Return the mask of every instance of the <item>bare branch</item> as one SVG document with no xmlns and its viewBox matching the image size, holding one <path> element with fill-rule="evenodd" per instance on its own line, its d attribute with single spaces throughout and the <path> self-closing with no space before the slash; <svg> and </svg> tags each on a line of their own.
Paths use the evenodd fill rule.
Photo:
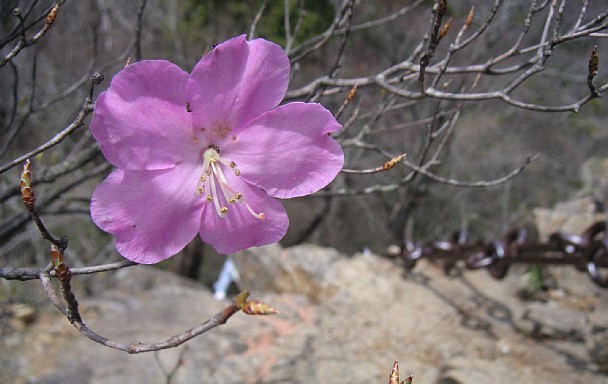
<svg viewBox="0 0 608 384">
<path fill-rule="evenodd" d="M 71 315 L 70 319 L 73 326 L 82 334 L 91 340 L 95 342 L 110 348 L 120 350 L 132 354 L 136 354 L 177 347 L 185 342 L 227 322 L 230 317 L 240 310 L 237 306 L 233 303 L 209 319 L 197 326 L 165 340 L 153 343 L 142 343 L 137 341 L 129 343 L 118 342 L 98 334 L 86 326 L 78 314 L 78 316 Z M 69 308 L 63 304 L 56 294 L 51 284 L 51 279 L 47 270 L 40 273 L 40 279 L 43 289 L 51 301 L 66 317 L 70 316 Z"/>
<path fill-rule="evenodd" d="M 28 152 L 22 155 L 10 162 L 0 167 L 0 174 L 1 174 L 28 159 L 60 143 L 74 131 L 83 125 L 86 118 L 93 110 L 93 106 L 91 103 L 91 99 L 88 95 L 84 101 L 80 111 L 74 120 L 70 124 L 48 141 L 35 149 Z"/>
<path fill-rule="evenodd" d="M 47 32 L 54 23 L 59 7 L 59 2 L 57 2 L 46 16 L 44 25 L 31 39 L 27 40 L 25 33 L 26 29 L 25 25 L 25 21 L 21 13 L 21 10 L 17 8 L 15 11 L 15 16 L 19 18 L 20 33 L 21 37 L 14 47 L 4 58 L 0 59 L 0 68 L 4 66 L 15 57 L 24 49 L 37 43 Z"/>
</svg>

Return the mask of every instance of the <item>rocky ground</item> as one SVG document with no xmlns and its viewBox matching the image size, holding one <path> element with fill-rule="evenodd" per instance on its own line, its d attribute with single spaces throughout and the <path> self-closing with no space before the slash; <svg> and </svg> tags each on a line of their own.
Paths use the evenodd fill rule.
<svg viewBox="0 0 608 384">
<path fill-rule="evenodd" d="M 242 275 L 242 285 L 252 291 L 252 297 L 275 305 L 282 313 L 266 317 L 250 317 L 238 312 L 228 323 L 177 348 L 156 353 L 130 355 L 98 345 L 82 336 L 49 304 L 36 311 L 34 316 L 21 316 L 26 325 L 13 318 L 5 326 L 2 339 L 0 381 L 4 383 L 132 383 L 386 383 L 394 361 L 398 359 L 403 377 L 413 372 L 415 384 L 498 383 L 607 383 L 608 375 L 599 371 L 608 359 L 608 291 L 596 287 L 574 269 L 567 278 L 574 281 L 577 289 L 560 289 L 546 296 L 543 301 L 525 301 L 517 296 L 518 279 L 515 273 L 501 281 L 494 280 L 483 271 L 444 276 L 440 265 L 421 262 L 412 273 L 406 273 L 393 261 L 373 255 L 358 255 L 348 258 L 332 250 L 311 246 L 301 246 L 289 249 L 270 246 L 253 250 L 234 258 Z M 78 291 L 79 284 L 75 284 L 85 322 L 99 334 L 121 341 L 159 341 L 198 324 L 224 308 L 227 303 L 216 301 L 206 287 L 150 267 L 139 266 L 86 278 L 87 293 Z M 183 362 L 171 374 L 179 358 Z"/>
</svg>

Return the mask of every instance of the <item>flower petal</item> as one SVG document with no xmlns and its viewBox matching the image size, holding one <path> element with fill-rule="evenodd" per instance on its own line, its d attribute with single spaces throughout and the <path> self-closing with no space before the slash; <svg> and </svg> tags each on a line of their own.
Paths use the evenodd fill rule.
<svg viewBox="0 0 608 384">
<path fill-rule="evenodd" d="M 243 195 L 244 202 L 231 204 L 222 204 L 229 207 L 225 218 L 219 217 L 212 202 L 207 202 L 203 212 L 203 217 L 200 232 L 200 236 L 203 241 L 210 244 L 221 254 L 230 254 L 254 246 L 260 246 L 276 242 L 283 238 L 289 225 L 289 221 L 285 210 L 280 202 L 270 197 L 258 188 L 247 184 L 229 172 L 225 172 L 226 177 L 231 187 Z M 245 204 L 249 204 L 256 213 L 264 213 L 265 219 L 255 218 L 247 209 Z"/>
<path fill-rule="evenodd" d="M 342 168 L 344 161 L 344 155 L 341 146 L 327 134 L 339 129 L 340 125 L 329 111 L 319 104 L 294 102 L 279 107 L 250 122 L 237 136 L 236 140 L 229 143 L 222 149 L 222 155 L 235 161 L 243 179 L 247 182 L 263 189 L 270 196 L 281 198 L 297 197 L 313 193 L 324 187 L 331 182 Z"/>
<path fill-rule="evenodd" d="M 283 98 L 288 86 L 290 64 L 287 56 L 280 46 L 262 39 L 249 41 L 242 35 L 220 44 L 200 60 L 193 70 L 188 85 L 187 96 L 191 106 L 194 128 L 204 128 L 216 144 L 220 144 L 219 140 L 226 138 L 233 129 L 236 131 L 250 120 L 278 105 Z"/>
<path fill-rule="evenodd" d="M 181 160 L 189 144 L 195 144 L 193 139 L 191 117 L 186 110 L 186 86 L 189 75 L 177 66 L 167 61 L 143 61 L 128 66 L 114 77 L 108 90 L 100 95 L 96 101 L 94 114 L 90 127 L 92 134 L 99 143 L 106 159 L 118 168 L 134 170 L 139 169 L 161 169 L 171 167 Z"/>
<path fill-rule="evenodd" d="M 91 216 L 96 225 L 105 231 L 115 235 L 117 249 L 124 257 L 135 262 L 146 264 L 155 263 L 174 255 L 186 246 L 199 231 L 204 200 L 195 194 L 197 170 L 184 167 L 177 167 L 171 169 L 147 171 L 129 171 L 115 170 L 98 186 L 93 195 L 91 205 Z"/>
</svg>

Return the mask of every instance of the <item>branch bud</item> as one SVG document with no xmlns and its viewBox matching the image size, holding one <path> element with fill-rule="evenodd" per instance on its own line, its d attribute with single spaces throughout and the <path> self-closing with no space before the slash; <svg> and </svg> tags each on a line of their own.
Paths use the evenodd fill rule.
<svg viewBox="0 0 608 384">
<path fill-rule="evenodd" d="M 63 263 L 63 259 L 61 250 L 55 245 L 51 245 L 51 257 L 53 265 L 56 268 L 61 264 Z"/>
<path fill-rule="evenodd" d="M 399 384 L 399 368 L 398 363 L 399 362 L 395 361 L 390 375 L 389 378 L 389 384 Z"/>
<path fill-rule="evenodd" d="M 452 18 L 450 18 L 440 29 L 438 33 L 438 37 L 440 41 L 448 32 L 452 21 Z"/>
<path fill-rule="evenodd" d="M 31 160 L 27 159 L 24 164 L 23 169 L 21 175 L 20 183 L 20 188 L 22 200 L 24 204 L 30 211 L 34 211 L 35 201 L 35 195 L 31 183 L 30 161 Z"/>
<path fill-rule="evenodd" d="M 355 84 L 348 93 L 346 98 L 346 102 L 350 103 L 351 102 L 352 102 L 357 92 L 357 85 Z"/>
<path fill-rule="evenodd" d="M 406 157 L 406 154 L 402 154 L 400 155 L 395 157 L 389 160 L 383 164 L 382 169 L 383 170 L 385 171 L 390 169 L 397 165 L 400 162 Z"/>
<path fill-rule="evenodd" d="M 471 25 L 474 17 L 474 6 L 472 6 L 465 20 L 465 24 L 468 28 Z"/>
<path fill-rule="evenodd" d="M 51 247 L 51 257 L 53 266 L 56 273 L 57 278 L 62 282 L 66 282 L 71 281 L 72 273 L 68 266 L 64 263 L 63 258 L 63 252 L 60 248 L 53 244 Z"/>
<path fill-rule="evenodd" d="M 250 315 L 266 315 L 280 313 L 277 309 L 265 303 L 254 300 L 250 301 L 246 301 L 249 295 L 248 291 L 245 290 L 235 297 L 234 301 L 236 306 L 243 312 Z"/>
<path fill-rule="evenodd" d="M 244 306 L 240 309 L 245 313 L 251 315 L 263 315 L 276 314 L 280 312 L 277 309 L 265 303 L 255 300 L 244 302 Z"/>
<path fill-rule="evenodd" d="M 96 72 L 92 74 L 91 79 L 92 83 L 93 83 L 97 85 L 102 83 L 104 79 L 104 77 L 101 73 L 97 72 Z"/>
<path fill-rule="evenodd" d="M 45 23 L 47 27 L 50 27 L 54 22 L 56 18 L 58 11 L 59 7 L 59 3 L 56 3 L 47 16 L 45 20 Z"/>
<path fill-rule="evenodd" d="M 599 60 L 598 55 L 597 46 L 594 46 L 589 59 L 588 68 L 588 79 L 591 80 L 596 76 L 597 76 L 599 67 Z"/>
</svg>

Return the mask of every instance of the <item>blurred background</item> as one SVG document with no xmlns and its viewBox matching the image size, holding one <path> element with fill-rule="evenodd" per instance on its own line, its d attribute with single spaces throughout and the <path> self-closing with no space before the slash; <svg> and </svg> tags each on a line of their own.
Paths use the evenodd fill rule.
<svg viewBox="0 0 608 384">
<path fill-rule="evenodd" d="M 527 227 L 543 241 L 556 228 L 579 234 L 594 220 L 605 220 L 608 192 L 608 107 L 600 94 L 608 88 L 608 6 L 605 1 L 451 0 L 382 0 L 184 0 L 90 1 L 0 0 L 0 267 L 43 267 L 49 263 L 49 244 L 41 238 L 19 196 L 19 178 L 24 159 L 30 157 L 38 210 L 51 233 L 70 238 L 65 258 L 71 269 L 120 261 L 110 236 L 97 228 L 90 219 L 89 206 L 93 189 L 112 171 L 88 129 L 96 96 L 109 87 L 112 77 L 128 63 L 148 59 L 168 59 L 188 71 L 215 45 L 240 34 L 272 40 L 283 47 L 291 59 L 291 79 L 285 102 L 299 100 L 323 103 L 345 127 L 335 135 L 346 152 L 345 170 L 328 187 L 312 196 L 284 201 L 291 225 L 280 245 L 254 249 L 232 257 L 241 273 L 242 283 L 283 311 L 277 321 L 235 317 L 230 324 L 182 347 L 126 359 L 123 353 L 94 345 L 70 326 L 49 303 L 38 282 L 0 280 L 0 383 L 128 382 L 134 374 L 144 382 L 201 382 L 324 382 L 380 382 L 388 376 L 393 360 L 400 359 L 402 372 L 415 372 L 415 383 L 604 382 L 608 366 L 607 293 L 573 268 L 520 268 L 500 282 L 481 272 L 462 274 L 455 268 L 447 279 L 438 264 L 424 260 L 412 272 L 404 273 L 401 262 L 375 256 L 400 253 L 408 241 L 426 242 L 450 237 L 456 230 L 467 230 L 471 239 L 500 239 L 511 227 Z M 224 309 L 225 302 L 215 300 L 206 287 L 212 287 L 226 258 L 196 238 L 178 255 L 153 268 L 141 266 L 72 279 L 88 325 L 116 339 L 157 339 L 180 332 Z M 371 172 L 402 153 L 408 156 L 390 170 Z M 102 73 L 104 81 L 91 87 L 93 74 Z M 47 17 L 58 4 L 54 21 Z"/>
</svg>

